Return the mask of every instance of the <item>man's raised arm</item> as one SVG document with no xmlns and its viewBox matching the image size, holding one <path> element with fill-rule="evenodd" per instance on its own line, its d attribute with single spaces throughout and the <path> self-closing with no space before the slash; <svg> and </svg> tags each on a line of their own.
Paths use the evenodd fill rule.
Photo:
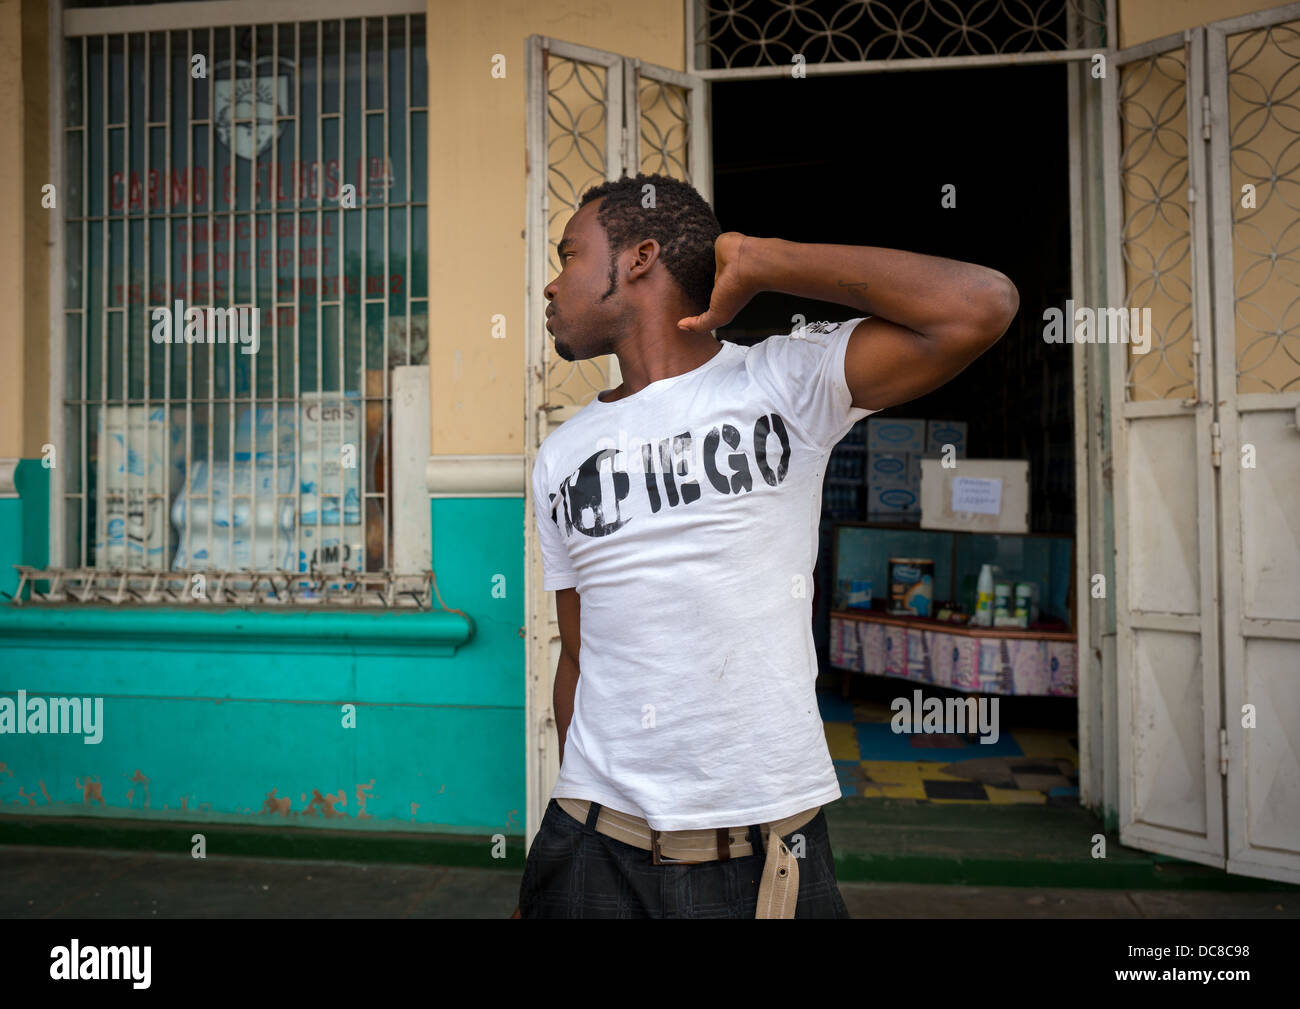
<svg viewBox="0 0 1300 1009">
<path fill-rule="evenodd" d="M 876 410 L 917 398 L 953 378 L 1003 335 L 1019 307 L 1019 295 L 1013 283 L 1001 272 L 969 263 L 880 247 L 798 243 L 726 232 L 715 241 L 717 269 L 711 306 L 704 315 L 681 320 L 682 328 L 706 332 L 730 321 L 757 292 L 768 290 L 846 305 L 871 316 L 855 327 L 846 352 L 845 375 L 855 406 Z"/>
</svg>

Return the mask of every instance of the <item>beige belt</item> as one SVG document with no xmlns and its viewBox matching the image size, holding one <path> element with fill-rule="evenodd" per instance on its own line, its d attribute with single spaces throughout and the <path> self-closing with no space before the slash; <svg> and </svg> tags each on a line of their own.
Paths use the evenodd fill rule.
<svg viewBox="0 0 1300 1009">
<path fill-rule="evenodd" d="M 602 805 L 595 826 L 597 832 L 652 853 L 653 864 L 691 864 L 749 856 L 754 853 L 747 827 L 658 831 L 651 828 L 646 820 Z M 809 823 L 822 808 L 818 806 L 782 819 L 760 825 L 766 856 L 758 896 L 756 918 L 793 918 L 798 894 L 798 863 L 781 837 Z M 591 809 L 588 801 L 569 798 L 556 798 L 557 805 L 584 825 Z"/>
</svg>

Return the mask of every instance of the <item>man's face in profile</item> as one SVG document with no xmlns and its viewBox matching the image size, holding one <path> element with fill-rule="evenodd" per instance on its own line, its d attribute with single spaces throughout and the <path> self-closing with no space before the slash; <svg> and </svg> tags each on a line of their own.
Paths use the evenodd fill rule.
<svg viewBox="0 0 1300 1009">
<path fill-rule="evenodd" d="M 613 353 L 617 335 L 621 330 L 625 309 L 617 274 L 617 264 L 611 262 L 608 238 L 596 215 L 603 197 L 582 206 L 568 221 L 557 249 L 561 271 L 543 291 L 549 302 L 547 310 L 547 328 L 553 337 L 557 354 L 566 361 L 584 360 Z"/>
</svg>

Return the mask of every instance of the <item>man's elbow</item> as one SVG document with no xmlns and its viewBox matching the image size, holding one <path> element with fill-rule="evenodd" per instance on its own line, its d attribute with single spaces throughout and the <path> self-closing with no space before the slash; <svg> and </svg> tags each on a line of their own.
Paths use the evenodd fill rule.
<svg viewBox="0 0 1300 1009">
<path fill-rule="evenodd" d="M 972 340 L 986 349 L 998 341 L 1010 326 L 1020 307 L 1019 291 L 1011 280 L 997 271 L 992 271 L 993 279 L 985 289 L 982 310 L 977 313 L 978 321 L 973 328 Z"/>
</svg>

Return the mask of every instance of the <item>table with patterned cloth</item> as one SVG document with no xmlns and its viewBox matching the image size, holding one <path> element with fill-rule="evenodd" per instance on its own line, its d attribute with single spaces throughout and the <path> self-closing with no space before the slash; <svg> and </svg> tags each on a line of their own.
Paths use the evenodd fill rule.
<svg viewBox="0 0 1300 1009">
<path fill-rule="evenodd" d="M 1077 640 L 1061 634 L 1006 633 L 999 629 L 957 629 L 935 624 L 911 624 L 906 619 L 863 616 L 846 617 L 832 613 L 830 620 L 830 664 L 843 670 L 896 677 L 963 691 L 1006 695 L 1077 696 Z"/>
</svg>

